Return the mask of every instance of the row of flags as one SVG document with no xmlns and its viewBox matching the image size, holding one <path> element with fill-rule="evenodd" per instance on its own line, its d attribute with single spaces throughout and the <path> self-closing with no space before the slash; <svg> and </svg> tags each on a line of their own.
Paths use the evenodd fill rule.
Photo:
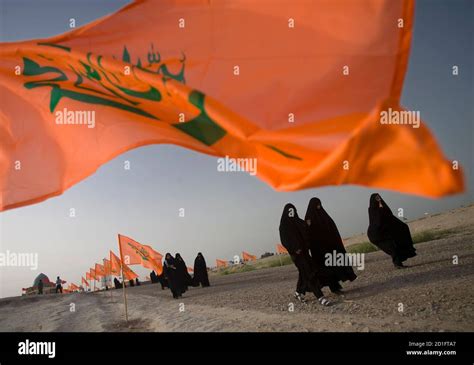
<svg viewBox="0 0 474 365">
<path fill-rule="evenodd" d="M 119 234 L 118 237 L 120 255 L 122 259 L 115 254 L 111 249 L 109 252 L 109 257 L 102 260 L 104 264 L 95 263 L 94 268 L 90 268 L 88 272 L 85 273 L 85 277 L 81 275 L 81 287 L 89 287 L 92 280 L 96 281 L 113 276 L 122 276 L 123 269 L 123 280 L 135 280 L 138 276 L 128 265 L 139 265 L 152 270 L 160 276 L 163 270 L 162 263 L 163 255 L 148 245 L 144 245 L 131 238 Z M 257 256 L 251 254 L 243 250 L 242 255 L 242 261 L 245 262 L 257 260 Z M 73 292 L 82 289 L 78 285 L 71 283 L 63 290 L 66 292 Z M 216 268 L 228 267 L 228 260 L 216 259 Z M 277 254 L 287 254 L 287 251 L 281 244 L 277 244 L 276 247 Z M 187 267 L 188 272 L 193 272 L 193 268 Z"/>
<path fill-rule="evenodd" d="M 243 250 L 242 255 L 242 261 L 245 262 L 252 261 L 256 261 L 257 257 L 257 256 L 251 254 Z M 216 267 L 219 268 L 224 268 L 228 266 L 228 261 L 226 260 L 220 259 L 216 259 Z M 276 248 L 277 254 L 288 254 L 288 252 L 284 247 L 283 245 L 277 243 Z"/>
<path fill-rule="evenodd" d="M 81 275 L 81 284 L 85 287 L 90 287 L 90 280 L 98 281 L 104 278 L 115 276 L 122 276 L 123 271 L 123 280 L 133 280 L 139 277 L 128 265 L 140 265 L 154 271 L 160 276 L 163 270 L 162 265 L 162 261 L 163 255 L 154 249 L 149 245 L 144 245 L 129 237 L 118 234 L 119 257 L 110 249 L 108 258 L 102 259 L 102 264 L 97 263 L 85 273 L 85 277 Z M 67 289 L 73 291 L 81 289 L 77 285 L 71 284 Z"/>
</svg>

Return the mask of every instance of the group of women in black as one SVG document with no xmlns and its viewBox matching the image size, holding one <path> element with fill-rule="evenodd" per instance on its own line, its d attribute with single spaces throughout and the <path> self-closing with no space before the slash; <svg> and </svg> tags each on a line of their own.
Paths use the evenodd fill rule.
<svg viewBox="0 0 474 365">
<path fill-rule="evenodd" d="M 154 271 L 150 275 L 152 283 L 156 282 L 160 282 L 163 290 L 166 286 L 172 291 L 173 298 L 178 299 L 187 291 L 190 286 L 196 287 L 200 285 L 204 287 L 210 286 L 206 262 L 202 253 L 198 253 L 194 263 L 194 275 L 193 277 L 189 274 L 186 263 L 179 253 L 176 253 L 174 258 L 169 252 L 165 256 L 163 263 L 163 271 L 161 275 L 157 276 Z"/>
<path fill-rule="evenodd" d="M 356 280 L 356 276 L 351 266 L 332 266 L 326 265 L 326 254 L 346 254 L 342 239 L 335 223 L 322 206 L 321 201 L 317 198 L 312 198 L 309 203 L 304 221 L 299 217 L 294 204 L 285 204 L 279 227 L 281 243 L 286 248 L 299 272 L 295 297 L 303 303 L 306 291 L 311 291 L 317 298 L 320 304 L 326 306 L 332 304 L 324 296 L 321 289 L 327 285 L 334 294 L 340 294 L 342 288 L 340 282 Z M 373 244 L 392 257 L 392 261 L 395 267 L 402 268 L 405 260 L 416 255 L 408 225 L 398 219 L 383 200 L 379 194 L 375 193 L 370 196 L 368 237 Z"/>
</svg>

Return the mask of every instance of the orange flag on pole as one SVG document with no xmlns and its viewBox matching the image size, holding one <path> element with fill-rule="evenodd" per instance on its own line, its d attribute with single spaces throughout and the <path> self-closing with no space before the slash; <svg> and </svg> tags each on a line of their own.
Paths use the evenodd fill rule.
<svg viewBox="0 0 474 365">
<path fill-rule="evenodd" d="M 52 38 L 0 44 L 0 211 L 39 202 L 59 194 L 94 173 L 100 166 L 125 151 L 148 144 L 171 143 L 214 156 L 248 159 L 246 169 L 277 190 L 288 191 L 327 185 L 356 184 L 433 197 L 438 197 L 464 191 L 463 171 L 454 169 L 429 130 L 420 120 L 404 121 L 405 112 L 400 102 L 412 39 L 414 2 L 410 0 L 308 1 L 281 0 L 276 7 L 272 1 L 142 0 L 128 5 L 113 14 Z M 14 167 L 21 160 L 21 171 Z"/>
<path fill-rule="evenodd" d="M 93 280 L 97 280 L 99 279 L 97 275 L 95 270 L 91 268 L 90 271 L 90 275 Z"/>
<path fill-rule="evenodd" d="M 146 268 L 154 270 L 157 275 L 161 275 L 162 271 L 162 260 L 161 262 L 162 255 L 155 251 L 148 245 L 143 245 L 132 239 L 128 237 L 119 234 L 119 243 L 123 257 L 122 258 L 127 265 L 139 264 Z"/>
<path fill-rule="evenodd" d="M 89 284 L 86 279 L 83 278 L 85 277 L 81 277 L 81 284 L 84 284 L 85 286 L 89 286 Z M 87 278 L 87 273 L 86 276 Z"/>
<path fill-rule="evenodd" d="M 86 280 L 93 280 L 93 279 L 90 272 L 86 272 Z"/>
<path fill-rule="evenodd" d="M 100 264 L 96 263 L 95 266 L 95 274 L 96 278 L 100 279 L 101 278 L 105 276 L 104 266 Z"/>
<path fill-rule="evenodd" d="M 258 258 L 254 255 L 252 255 L 244 251 L 242 253 L 242 259 L 244 262 L 249 261 L 254 261 Z"/>
<path fill-rule="evenodd" d="M 103 261 L 104 272 L 105 276 L 110 276 L 111 274 L 111 265 L 110 260 L 108 260 L 104 258 Z"/>
<path fill-rule="evenodd" d="M 226 260 L 216 259 L 216 264 L 217 268 L 226 267 L 227 267 L 228 263 Z"/>
<path fill-rule="evenodd" d="M 278 244 L 276 245 L 277 253 L 280 254 L 288 254 L 288 252 L 284 246 L 280 244 Z"/>
<path fill-rule="evenodd" d="M 126 264 L 122 263 L 119 257 L 115 255 L 112 251 L 110 251 L 111 273 L 116 276 L 121 276 L 121 272 L 122 266 L 123 264 L 123 270 L 124 276 L 126 280 L 132 280 L 138 277 L 138 275 L 129 268 Z"/>
</svg>

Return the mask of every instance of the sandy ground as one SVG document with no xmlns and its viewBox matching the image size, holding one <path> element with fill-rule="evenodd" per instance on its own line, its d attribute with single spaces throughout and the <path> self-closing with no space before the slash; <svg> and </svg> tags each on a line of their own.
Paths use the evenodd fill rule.
<svg viewBox="0 0 474 365">
<path fill-rule="evenodd" d="M 315 300 L 314 296 L 308 294 L 308 304 L 302 304 L 293 299 L 297 276 L 296 268 L 292 265 L 224 276 L 211 276 L 211 288 L 191 288 L 182 299 L 173 300 L 168 289 L 163 291 L 159 285 L 145 285 L 127 289 L 130 322 L 125 323 L 122 291 L 115 291 L 81 294 L 5 298 L 0 300 L 0 331 L 273 331 L 352 331 L 474 331 L 474 206 L 442 214 L 450 218 L 450 225 L 437 228 L 449 228 L 458 227 L 453 235 L 445 238 L 417 245 L 418 256 L 407 261 L 408 268 L 400 270 L 394 269 L 388 256 L 381 252 L 369 253 L 365 258 L 365 270 L 357 271 L 358 277 L 353 283 L 344 283 L 344 296 L 328 295 L 336 303 L 330 307 L 322 307 Z M 438 215 L 413 222 L 409 225 L 423 224 L 425 230 L 447 221 Z M 453 264 L 453 255 L 458 255 L 459 263 Z"/>
</svg>

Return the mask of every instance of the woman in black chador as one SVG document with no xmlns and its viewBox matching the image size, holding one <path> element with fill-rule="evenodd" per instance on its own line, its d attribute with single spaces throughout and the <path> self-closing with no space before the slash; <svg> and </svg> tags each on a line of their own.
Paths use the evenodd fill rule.
<svg viewBox="0 0 474 365">
<path fill-rule="evenodd" d="M 210 286 L 207 269 L 207 265 L 205 260 L 201 252 L 199 252 L 194 262 L 194 284 L 197 286 L 202 285 L 202 287 L 208 287 Z"/>
<path fill-rule="evenodd" d="M 188 286 L 192 286 L 192 278 L 188 271 L 187 266 L 184 260 L 179 253 L 176 253 L 175 256 L 176 266 L 180 280 L 182 284 L 182 291 L 183 293 L 188 290 Z"/>
<path fill-rule="evenodd" d="M 182 286 L 180 278 L 176 265 L 176 261 L 170 253 L 165 254 L 165 258 L 163 266 L 163 270 L 168 280 L 168 285 L 173 295 L 173 298 L 177 299 L 181 297 L 183 292 L 182 291 Z"/>
<path fill-rule="evenodd" d="M 298 217 L 296 209 L 293 204 L 286 204 L 282 214 L 279 228 L 281 244 L 286 248 L 298 270 L 299 274 L 295 296 L 299 300 L 304 302 L 304 296 L 308 288 L 318 299 L 319 303 L 326 306 L 330 304 L 329 300 L 324 297 L 321 291 L 319 282 L 312 264 L 311 258 L 308 251 L 309 245 L 309 240 L 306 223 Z"/>
<path fill-rule="evenodd" d="M 339 281 L 355 280 L 357 277 L 351 266 L 326 266 L 326 254 L 347 254 L 343 245 L 341 237 L 335 223 L 322 206 L 319 198 L 312 198 L 309 203 L 305 217 L 308 228 L 312 261 L 317 273 L 318 278 L 322 287 L 328 286 L 333 293 L 340 293 L 342 288 Z"/>
<path fill-rule="evenodd" d="M 369 217 L 369 225 L 367 233 L 369 240 L 380 249 L 392 257 L 392 260 L 395 267 L 400 268 L 404 267 L 402 262 L 409 258 L 416 256 L 416 253 L 408 225 L 395 217 L 390 209 L 379 194 L 375 193 L 370 196 Z"/>
<path fill-rule="evenodd" d="M 151 271 L 150 276 L 151 283 L 153 284 L 158 282 L 158 278 L 155 272 L 153 271 Z"/>
</svg>

